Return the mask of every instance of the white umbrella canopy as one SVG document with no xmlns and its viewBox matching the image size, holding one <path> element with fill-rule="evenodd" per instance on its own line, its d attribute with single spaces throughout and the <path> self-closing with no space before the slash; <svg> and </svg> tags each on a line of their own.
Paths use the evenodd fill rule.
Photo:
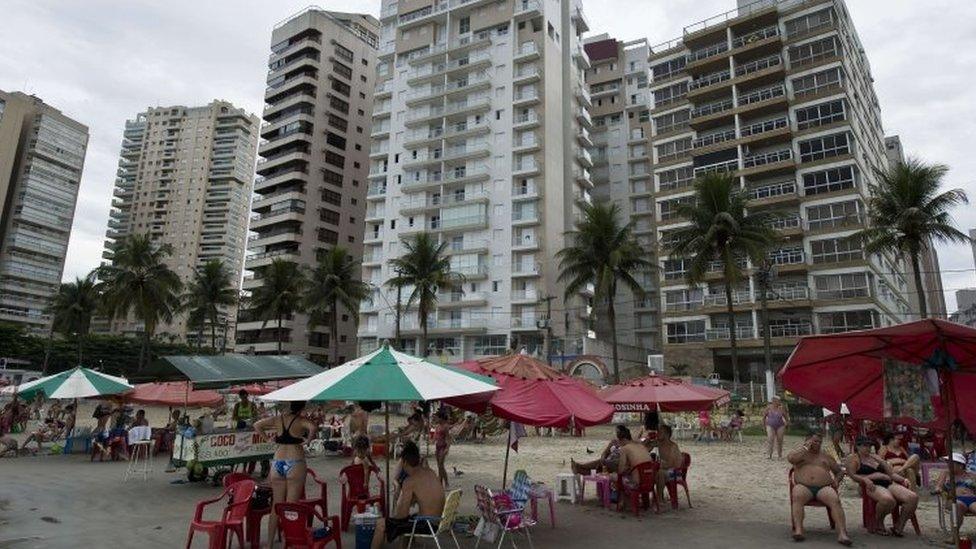
<svg viewBox="0 0 976 549">
<path fill-rule="evenodd" d="M 47 398 L 56 399 L 70 399 L 112 395 L 121 393 L 134 389 L 125 378 L 113 376 L 78 366 L 70 370 L 24 383 L 16 387 L 16 394 L 24 399 L 29 400 L 39 393 L 44 394 Z"/>
<path fill-rule="evenodd" d="M 392 349 L 385 345 L 374 352 L 267 394 L 259 398 L 270 401 L 341 401 L 350 400 L 396 402 L 441 400 L 448 398 L 497 391 L 498 387 L 490 377 L 474 374 L 464 370 L 436 364 Z"/>
</svg>

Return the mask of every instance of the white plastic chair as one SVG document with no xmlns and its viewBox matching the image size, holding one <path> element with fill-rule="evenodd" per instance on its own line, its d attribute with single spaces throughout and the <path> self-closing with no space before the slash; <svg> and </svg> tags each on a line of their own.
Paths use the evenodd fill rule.
<svg viewBox="0 0 976 549">
<path fill-rule="evenodd" d="M 150 426 L 137 426 L 129 429 L 127 437 L 130 451 L 128 465 L 123 477 L 123 482 L 127 481 L 130 477 L 137 475 L 142 475 L 144 480 L 148 480 L 149 474 L 153 472 L 153 452 L 154 440 L 152 440 L 152 434 Z"/>
</svg>

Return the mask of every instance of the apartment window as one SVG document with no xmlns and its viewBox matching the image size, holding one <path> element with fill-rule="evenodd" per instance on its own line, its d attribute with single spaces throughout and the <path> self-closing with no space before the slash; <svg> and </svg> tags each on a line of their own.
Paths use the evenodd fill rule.
<svg viewBox="0 0 976 549">
<path fill-rule="evenodd" d="M 860 211 L 863 210 L 858 201 L 852 200 L 851 201 L 839 202 L 808 207 L 806 211 L 807 213 L 808 225 L 810 230 L 816 230 L 847 227 L 861 222 Z"/>
<path fill-rule="evenodd" d="M 349 85 L 337 80 L 333 79 L 331 82 L 331 89 L 349 98 L 351 92 L 351 88 Z"/>
<path fill-rule="evenodd" d="M 688 127 L 691 114 L 691 110 L 680 110 L 655 117 L 654 120 L 655 127 L 658 134 L 679 130 Z"/>
<path fill-rule="evenodd" d="M 798 130 L 803 130 L 845 120 L 846 116 L 844 100 L 837 100 L 802 108 L 796 110 L 797 126 Z"/>
<path fill-rule="evenodd" d="M 871 278 L 869 273 L 850 273 L 814 276 L 817 299 L 826 300 L 845 299 L 871 297 Z"/>
<path fill-rule="evenodd" d="M 686 96 L 688 89 L 688 82 L 680 82 L 659 90 L 654 90 L 654 107 L 657 108 L 676 102 Z"/>
<path fill-rule="evenodd" d="M 348 122 L 344 119 L 338 116 L 331 113 L 327 113 L 327 121 L 329 125 L 343 132 L 347 131 L 348 126 Z"/>
<path fill-rule="evenodd" d="M 345 163 L 345 157 L 339 154 L 326 150 L 325 153 L 325 159 L 326 163 L 327 163 L 340 168 L 343 168 Z"/>
<path fill-rule="evenodd" d="M 695 320 L 693 321 L 666 323 L 667 343 L 672 344 L 678 344 L 694 342 L 701 342 L 705 341 L 705 320 Z"/>
<path fill-rule="evenodd" d="M 682 56 L 661 63 L 656 65 L 652 66 L 651 70 L 655 81 L 665 79 L 683 70 L 686 65 L 686 56 Z"/>
<path fill-rule="evenodd" d="M 853 166 L 844 166 L 836 168 L 812 173 L 803 174 L 804 192 L 807 195 L 813 195 L 822 193 L 831 192 L 854 188 L 856 181 L 855 171 Z"/>
<path fill-rule="evenodd" d="M 791 67 L 797 67 L 814 63 L 830 57 L 838 55 L 839 48 L 839 44 L 835 36 L 829 37 L 789 48 L 789 56 Z"/>
<path fill-rule="evenodd" d="M 673 290 L 665 292 L 665 311 L 687 311 L 702 306 L 703 298 L 703 294 L 702 289 L 691 289 Z"/>
<path fill-rule="evenodd" d="M 349 103 L 339 98 L 334 96 L 330 96 L 329 101 L 330 107 L 347 115 L 349 111 Z"/>
<path fill-rule="evenodd" d="M 327 209 L 323 208 L 324 209 L 320 209 L 320 220 L 324 222 L 328 223 L 332 225 L 338 225 L 340 221 L 340 213 Z"/>
<path fill-rule="evenodd" d="M 879 325 L 876 311 L 870 310 L 861 310 L 859 311 L 846 311 L 826 313 L 820 313 L 817 315 L 821 334 L 829 334 L 873 328 Z"/>
<path fill-rule="evenodd" d="M 340 149 L 345 150 L 346 146 L 346 138 L 331 132 L 327 132 L 326 142 L 332 146 Z"/>
<path fill-rule="evenodd" d="M 811 241 L 813 264 L 834 263 L 863 259 L 864 255 L 861 243 L 859 240 L 852 238 L 835 238 Z"/>
<path fill-rule="evenodd" d="M 689 186 L 691 185 L 694 179 L 694 170 L 692 166 L 682 167 L 660 172 L 658 174 L 659 187 L 661 191 L 667 191 Z"/>
<path fill-rule="evenodd" d="M 341 194 L 337 192 L 327 189 L 321 189 L 321 197 L 322 201 L 338 206 L 341 206 Z M 341 175 L 340 177 L 340 184 L 341 182 Z"/>
<path fill-rule="evenodd" d="M 473 353 L 477 356 L 489 356 L 505 354 L 508 350 L 507 336 L 503 335 L 487 335 L 483 336 L 475 336 L 473 344 Z"/>
<path fill-rule="evenodd" d="M 333 69 L 335 73 L 347 79 L 351 81 L 353 73 L 351 68 L 334 60 L 333 65 Z M 337 89 L 334 86 L 333 89 Z"/>
<path fill-rule="evenodd" d="M 797 98 L 818 93 L 826 89 L 836 87 L 843 82 L 843 77 L 840 67 L 835 67 L 824 71 L 794 79 L 792 83 L 794 94 Z"/>
<path fill-rule="evenodd" d="M 326 169 L 322 169 L 323 177 L 323 181 L 328 184 L 341 188 L 343 185 L 343 178 L 342 174 Z M 326 192 L 324 189 L 322 193 Z"/>
<path fill-rule="evenodd" d="M 786 21 L 784 24 L 787 37 L 791 38 L 800 35 L 828 26 L 833 22 L 833 11 L 830 7 L 822 10 L 800 17 Z"/>
<path fill-rule="evenodd" d="M 470 32 L 470 17 L 466 17 L 459 18 L 459 34 L 465 34 Z"/>
<path fill-rule="evenodd" d="M 685 259 L 668 259 L 664 261 L 664 276 L 665 280 L 679 280 L 685 278 L 687 273 L 687 267 Z"/>
<path fill-rule="evenodd" d="M 352 62 L 354 58 L 353 52 L 339 44 L 334 44 L 335 48 L 335 52 L 336 56 L 349 62 Z"/>
<path fill-rule="evenodd" d="M 332 230 L 324 228 L 319 228 L 317 232 L 318 240 L 322 242 L 335 245 L 338 241 L 338 233 Z"/>
<path fill-rule="evenodd" d="M 657 155 L 657 161 L 662 162 L 675 159 L 681 156 L 691 149 L 692 145 L 692 137 L 688 137 L 679 139 L 662 144 L 655 147 Z"/>
<path fill-rule="evenodd" d="M 849 139 L 847 132 L 825 136 L 806 141 L 800 142 L 799 146 L 801 162 L 810 162 L 843 155 L 851 154 Z"/>
</svg>

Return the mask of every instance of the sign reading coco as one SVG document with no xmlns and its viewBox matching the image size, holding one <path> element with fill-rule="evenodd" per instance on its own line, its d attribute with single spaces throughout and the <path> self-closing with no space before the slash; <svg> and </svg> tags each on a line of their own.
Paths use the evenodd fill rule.
<svg viewBox="0 0 976 549">
<path fill-rule="evenodd" d="M 274 442 L 270 440 L 265 440 L 255 432 L 240 432 L 215 433 L 198 436 L 193 439 L 184 439 L 178 436 L 175 442 L 173 451 L 174 461 L 182 462 L 194 459 L 203 466 L 247 462 L 268 459 L 273 455 L 275 448 Z"/>
</svg>

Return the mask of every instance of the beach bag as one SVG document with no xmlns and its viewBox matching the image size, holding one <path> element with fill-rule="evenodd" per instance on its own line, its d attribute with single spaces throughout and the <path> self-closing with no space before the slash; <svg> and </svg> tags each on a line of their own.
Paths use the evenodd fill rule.
<svg viewBox="0 0 976 549">
<path fill-rule="evenodd" d="M 271 487 L 258 485 L 253 493 L 251 501 L 251 508 L 261 510 L 270 508 L 273 495 Z"/>
</svg>

